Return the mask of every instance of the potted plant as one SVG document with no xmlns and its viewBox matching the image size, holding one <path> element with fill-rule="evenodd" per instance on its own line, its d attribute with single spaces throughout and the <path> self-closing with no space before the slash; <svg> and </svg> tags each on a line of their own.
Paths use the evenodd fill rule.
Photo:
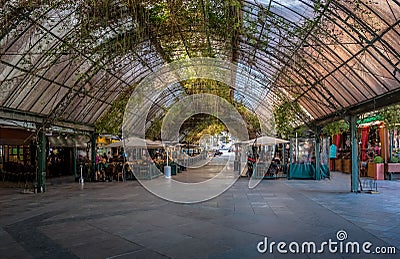
<svg viewBox="0 0 400 259">
<path fill-rule="evenodd" d="M 384 180 L 384 159 L 380 156 L 378 155 L 374 157 L 373 162 L 374 163 L 368 163 L 368 169 L 367 176 L 375 179 L 376 180 Z"/>
</svg>

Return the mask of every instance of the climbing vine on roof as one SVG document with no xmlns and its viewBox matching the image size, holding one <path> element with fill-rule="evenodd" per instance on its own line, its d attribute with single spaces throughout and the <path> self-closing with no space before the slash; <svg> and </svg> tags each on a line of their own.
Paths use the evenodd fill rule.
<svg viewBox="0 0 400 259">
<path fill-rule="evenodd" d="M 330 137 L 335 135 L 344 133 L 349 131 L 350 127 L 349 123 L 344 120 L 338 120 L 329 123 L 323 127 L 322 133 L 327 136 L 331 136 Z"/>
<path fill-rule="evenodd" d="M 246 108 L 243 104 L 231 97 L 231 90 L 229 86 L 221 82 L 215 80 L 200 78 L 196 78 L 194 79 L 190 79 L 180 82 L 187 95 L 202 94 L 211 94 L 216 95 L 230 102 L 236 109 L 242 117 L 247 126 L 250 138 L 256 136 L 256 134 L 261 132 L 261 127 L 257 115 L 252 111 Z M 203 115 L 197 122 L 195 121 L 190 124 L 185 124 L 185 127 L 191 127 L 182 129 L 183 134 L 187 134 L 186 141 L 192 143 L 197 142 L 200 138 L 202 134 L 217 134 L 226 129 L 226 128 L 219 120 L 215 120 L 213 116 Z M 160 116 L 156 118 L 152 118 L 151 125 L 146 132 L 146 136 L 152 139 L 160 139 L 161 124 L 164 116 Z M 182 111 L 177 110 L 176 112 L 180 112 L 181 117 L 186 112 L 190 113 L 190 111 Z M 218 113 L 224 111 L 219 111 L 215 108 L 215 116 L 218 117 Z"/>
<path fill-rule="evenodd" d="M 133 85 L 123 93 L 119 95 L 115 101 L 112 104 L 108 111 L 105 113 L 96 121 L 95 126 L 97 133 L 105 133 L 117 135 L 121 135 L 121 129 L 124 117 L 125 108 L 128 102 L 135 87 Z"/>
<path fill-rule="evenodd" d="M 199 142 L 200 138 L 206 134 L 213 136 L 214 136 L 222 132 L 227 130 L 226 126 L 218 119 L 216 117 L 212 116 L 208 116 L 204 119 L 194 127 L 183 130 L 182 134 L 184 135 L 184 142 L 194 144 Z M 189 118 L 189 120 L 191 119 L 193 118 Z"/>
<path fill-rule="evenodd" d="M 276 106 L 273 112 L 274 117 L 276 125 L 276 132 L 279 137 L 288 139 L 291 137 L 293 137 L 296 131 L 295 129 L 299 126 L 301 120 L 299 118 L 305 119 L 306 115 L 301 107 L 298 102 L 286 100 L 282 101 L 280 105 Z"/>
<path fill-rule="evenodd" d="M 219 82 L 215 80 L 209 79 L 197 78 L 195 79 L 190 79 L 182 82 L 182 85 L 188 95 L 197 94 L 211 94 L 216 95 L 224 99 L 228 100 L 232 103 L 233 100 L 230 100 L 230 87 L 227 85 L 221 82 Z"/>
<path fill-rule="evenodd" d="M 263 89 L 260 93 L 265 102 L 273 106 L 281 103 L 275 95 L 281 93 L 289 98 L 293 104 L 307 110 L 308 117 L 295 113 L 295 120 L 309 120 L 333 117 L 337 110 L 350 108 L 357 102 L 369 102 L 378 95 L 397 91 L 399 80 L 396 74 L 398 70 L 397 23 L 400 4 L 396 1 L 358 0 L 343 0 L 283 1 L 207 0 L 140 0 L 58 0 L 54 1 L 22 0 L 1 1 L 0 16 L 0 34 L 2 65 L 5 71 L 0 79 L 2 90 L 0 101 L 4 107 L 45 117 L 47 125 L 57 121 L 70 121 L 92 127 L 95 120 L 99 130 L 107 129 L 97 109 L 109 111 L 110 99 L 118 98 L 111 108 L 117 115 L 120 99 L 115 96 L 123 94 L 126 86 L 140 81 L 166 63 L 193 57 L 212 57 L 229 61 L 255 76 Z M 234 104 L 238 92 L 217 83 L 207 83 L 208 92 L 222 96 Z M 186 82 L 180 89 L 189 95 L 198 92 L 198 82 Z M 277 108 L 277 117 L 284 112 Z M 387 121 L 393 116 L 387 113 Z"/>
<path fill-rule="evenodd" d="M 385 125 L 388 129 L 392 129 L 397 128 L 400 126 L 400 105 L 398 104 L 394 105 L 388 106 L 379 111 L 379 114 L 383 119 L 385 123 Z"/>
</svg>

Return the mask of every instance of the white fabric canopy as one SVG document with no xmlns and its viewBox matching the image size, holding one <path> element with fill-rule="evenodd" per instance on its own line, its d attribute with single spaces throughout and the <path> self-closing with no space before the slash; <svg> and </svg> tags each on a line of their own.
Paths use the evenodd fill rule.
<svg viewBox="0 0 400 259">
<path fill-rule="evenodd" d="M 287 143 L 290 141 L 273 137 L 266 136 L 262 136 L 255 139 L 247 140 L 249 141 L 238 142 L 235 144 L 248 144 L 265 145 L 273 145 L 283 143 Z"/>
<path fill-rule="evenodd" d="M 106 147 L 110 148 L 115 147 L 123 147 L 124 145 L 128 147 L 143 147 L 154 148 L 163 147 L 163 146 L 162 142 L 158 141 L 154 141 L 147 139 L 143 139 L 136 137 L 129 137 L 129 138 L 107 145 Z"/>
</svg>

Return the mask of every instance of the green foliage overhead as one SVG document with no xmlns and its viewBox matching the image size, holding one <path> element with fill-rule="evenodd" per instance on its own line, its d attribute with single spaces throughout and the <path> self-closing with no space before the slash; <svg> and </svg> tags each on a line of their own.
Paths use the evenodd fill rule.
<svg viewBox="0 0 400 259">
<path fill-rule="evenodd" d="M 188 95 L 197 94 L 201 94 L 205 93 L 212 94 L 216 95 L 231 102 L 231 90 L 229 86 L 221 82 L 215 80 L 200 78 L 194 78 L 196 79 L 191 79 L 181 82 L 182 85 Z"/>
<path fill-rule="evenodd" d="M 216 135 L 222 132 L 222 131 L 226 131 L 226 128 L 224 124 L 220 121 L 214 117 L 210 116 L 208 119 L 200 123 L 195 127 L 185 134 L 185 142 L 190 143 L 198 143 L 198 142 L 203 135 L 207 134 L 212 135 Z"/>
<path fill-rule="evenodd" d="M 246 124 L 249 132 L 250 136 L 255 136 L 256 132 L 260 132 L 260 124 L 257 115 L 246 108 L 244 105 L 234 101 L 232 89 L 227 85 L 221 82 L 209 79 L 197 78 L 187 80 L 181 83 L 187 94 L 201 94 L 205 93 L 212 94 L 216 95 L 224 99 L 233 104 L 242 117 Z M 193 132 L 189 138 L 189 142 L 196 142 L 200 137 L 199 133 L 209 126 L 208 131 L 212 132 L 213 127 L 211 127 L 212 124 L 207 123 L 204 125 L 199 125 L 197 129 L 193 129 Z M 226 129 L 224 125 L 222 128 L 219 121 L 214 126 L 216 132 L 218 133 Z"/>
<path fill-rule="evenodd" d="M 282 102 L 279 106 L 275 107 L 274 112 L 274 116 L 276 125 L 277 135 L 283 138 L 289 138 L 293 136 L 295 132 L 296 124 L 298 120 L 298 116 L 305 116 L 305 115 L 300 106 L 298 102 L 292 102 L 287 100 Z"/>
<path fill-rule="evenodd" d="M 151 124 L 149 128 L 147 129 L 145 134 L 146 138 L 153 140 L 161 140 L 161 131 L 162 127 L 163 117 L 162 118 L 154 119 Z"/>
<path fill-rule="evenodd" d="M 204 115 L 201 119 L 191 125 L 189 123 L 189 128 L 182 129 L 181 134 L 185 134 L 185 141 L 189 143 L 197 143 L 201 137 L 205 134 L 215 135 L 227 130 L 226 126 L 219 120 L 215 117 L 210 115 Z M 261 131 L 261 127 L 257 115 L 253 112 L 249 110 L 243 105 L 235 102 L 234 105 L 237 110 L 242 117 L 246 124 L 249 135 L 250 138 L 255 137 L 256 133 Z M 161 129 L 163 117 L 152 120 L 151 126 L 147 129 L 146 133 L 146 137 L 152 139 L 160 139 L 161 135 Z M 177 110 L 176 112 L 185 113 L 185 111 L 181 111 Z"/>
<path fill-rule="evenodd" d="M 342 120 L 337 120 L 339 121 L 335 121 L 328 124 L 324 127 L 322 133 L 327 136 L 331 136 L 344 133 L 349 131 L 349 125 L 346 121 Z"/>
<path fill-rule="evenodd" d="M 257 114 L 249 110 L 242 104 L 235 103 L 235 106 L 237 110 L 241 115 L 247 126 L 247 129 L 249 133 L 249 137 L 252 138 L 253 138 L 257 135 L 255 134 L 261 132 L 261 128 L 259 120 Z"/>
<path fill-rule="evenodd" d="M 170 13 L 168 8 L 168 4 L 165 2 L 161 2 L 155 4 L 149 8 L 149 19 L 152 23 L 157 24 L 161 24 L 167 20 L 169 17 L 170 19 Z"/>
<path fill-rule="evenodd" d="M 100 133 L 104 133 L 118 135 L 121 133 L 121 129 L 123 121 L 125 109 L 130 97 L 134 87 L 131 87 L 123 93 L 121 93 L 118 97 L 112 104 L 108 111 L 103 114 L 95 123 L 96 132 Z"/>
<path fill-rule="evenodd" d="M 399 126 L 400 124 L 400 105 L 392 105 L 387 107 L 386 107 L 379 112 L 380 115 L 383 119 L 385 124 L 388 129 L 393 129 Z"/>
</svg>

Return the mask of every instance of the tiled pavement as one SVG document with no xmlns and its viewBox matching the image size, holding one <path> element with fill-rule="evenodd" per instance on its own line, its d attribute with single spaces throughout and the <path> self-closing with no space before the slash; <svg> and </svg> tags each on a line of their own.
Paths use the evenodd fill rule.
<svg viewBox="0 0 400 259">
<path fill-rule="evenodd" d="M 369 240 L 373 245 L 373 249 L 378 246 L 388 247 L 395 246 L 400 250 L 400 181 L 379 181 L 379 194 L 350 193 L 350 176 L 334 172 L 332 179 L 319 181 L 305 180 L 264 180 L 254 189 L 247 189 L 247 179 L 240 179 L 228 190 L 221 195 L 211 200 L 195 204 L 178 204 L 163 200 L 146 191 L 138 182 L 86 183 L 83 189 L 79 183 L 67 181 L 49 185 L 47 193 L 33 194 L 22 194 L 20 190 L 7 188 L 0 189 L 0 258 L 183 258 L 321 258 L 400 258 L 398 249 L 396 255 L 356 254 L 335 252 L 331 254 L 326 246 L 323 255 L 314 253 L 280 254 L 275 246 L 273 253 L 266 252 L 262 254 L 257 251 L 257 244 L 267 236 L 269 243 L 283 241 L 289 245 L 291 241 L 301 244 L 305 242 L 313 242 L 319 245 L 328 240 L 338 241 L 336 235 L 339 230 L 344 230 L 348 237 L 342 244 L 349 241 L 362 243 Z"/>
</svg>

